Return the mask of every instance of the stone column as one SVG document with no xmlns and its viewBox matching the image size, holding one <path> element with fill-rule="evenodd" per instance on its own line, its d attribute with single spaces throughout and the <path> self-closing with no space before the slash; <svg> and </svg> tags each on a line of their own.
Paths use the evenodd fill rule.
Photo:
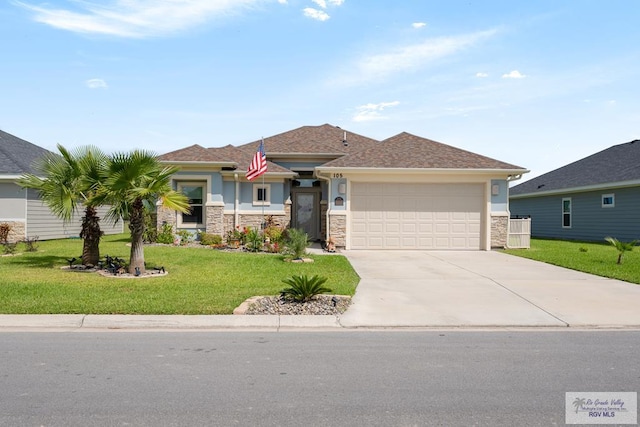
<svg viewBox="0 0 640 427">
<path fill-rule="evenodd" d="M 346 222 L 346 212 L 340 211 L 331 212 L 329 218 L 329 233 L 330 237 L 333 241 L 336 247 L 340 247 L 344 248 L 346 245 L 346 235 L 347 231 Z"/>
<path fill-rule="evenodd" d="M 499 214 L 491 213 L 491 248 L 506 248 L 508 241 L 508 228 L 509 214 Z"/>
<path fill-rule="evenodd" d="M 204 208 L 206 209 L 205 224 L 206 233 L 211 234 L 215 234 L 224 237 L 225 230 L 224 221 L 224 204 L 220 203 L 221 204 L 216 203 L 214 204 L 209 204 Z"/>
</svg>

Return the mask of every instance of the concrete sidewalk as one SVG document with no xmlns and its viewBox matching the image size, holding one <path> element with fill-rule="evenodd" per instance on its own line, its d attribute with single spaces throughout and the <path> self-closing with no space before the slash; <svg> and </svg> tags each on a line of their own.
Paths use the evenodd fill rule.
<svg viewBox="0 0 640 427">
<path fill-rule="evenodd" d="M 222 330 L 235 329 L 280 331 L 307 328 L 341 330 L 364 328 L 440 327 L 449 328 L 523 327 L 566 328 L 640 328 L 640 285 L 590 275 L 497 252 L 347 251 L 346 255 L 361 278 L 351 307 L 341 316 L 227 315 L 21 315 L 0 315 L 0 330 L 94 330 L 98 329 L 155 330 Z"/>
</svg>

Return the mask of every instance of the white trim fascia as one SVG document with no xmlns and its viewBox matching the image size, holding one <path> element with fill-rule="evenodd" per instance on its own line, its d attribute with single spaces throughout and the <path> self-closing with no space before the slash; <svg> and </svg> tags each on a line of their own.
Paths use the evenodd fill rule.
<svg viewBox="0 0 640 427">
<path fill-rule="evenodd" d="M 262 210 L 257 209 L 255 210 L 238 210 L 238 215 L 262 215 Z M 285 215 L 285 210 L 273 210 L 265 209 L 264 215 Z M 225 215 L 235 215 L 236 212 L 233 210 L 225 209 L 223 213 Z"/>
<path fill-rule="evenodd" d="M 291 172 L 267 172 L 265 177 L 265 181 L 276 181 L 280 180 L 284 178 L 292 178 L 298 175 L 297 173 Z M 245 179 L 246 171 L 238 172 L 240 171 L 219 171 L 220 175 L 224 178 L 233 178 L 235 181 L 235 174 L 242 175 L 238 177 L 240 182 L 255 182 Z M 256 179 L 262 180 L 262 176 Z"/>
<path fill-rule="evenodd" d="M 551 195 L 585 192 L 606 190 L 620 188 L 640 186 L 640 180 L 631 180 L 629 181 L 624 181 L 609 183 L 599 184 L 587 186 L 566 188 L 560 189 L 536 192 L 537 193 L 527 193 L 515 195 L 510 194 L 509 198 L 512 199 L 527 198 Z"/>
<path fill-rule="evenodd" d="M 183 166 L 199 166 L 203 167 L 205 166 L 209 167 L 213 166 L 222 168 L 223 167 L 236 167 L 238 162 L 224 161 L 217 162 L 209 161 L 178 161 L 160 160 L 159 163 L 168 165 Z"/>
<path fill-rule="evenodd" d="M 333 167 L 317 166 L 316 169 L 319 172 L 324 172 L 329 173 L 333 172 L 361 174 L 374 172 L 381 175 L 388 174 L 449 174 L 453 175 L 468 174 L 480 174 L 503 175 L 509 176 L 514 175 L 520 175 L 531 171 L 523 169 L 472 169 L 434 168 L 397 168 L 353 167 Z"/>
<path fill-rule="evenodd" d="M 26 219 L 24 218 L 0 218 L 0 221 L 5 222 L 5 221 L 16 222 L 26 223 Z"/>
<path fill-rule="evenodd" d="M 4 175 L 0 175 L 0 181 L 15 181 L 21 178 L 22 178 L 23 175 L 21 174 L 8 174 Z M 40 178 L 44 178 L 39 176 L 38 176 Z"/>
</svg>

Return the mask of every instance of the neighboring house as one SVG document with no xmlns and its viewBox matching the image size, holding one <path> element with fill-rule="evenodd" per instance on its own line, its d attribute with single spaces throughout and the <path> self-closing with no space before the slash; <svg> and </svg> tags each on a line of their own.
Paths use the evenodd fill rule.
<svg viewBox="0 0 640 427">
<path fill-rule="evenodd" d="M 508 199 L 508 181 L 520 178 L 526 169 L 406 133 L 379 141 L 326 124 L 319 126 L 306 126 L 266 138 L 264 142 L 269 172 L 250 182 L 245 179 L 245 172 L 261 141 L 236 147 L 206 148 L 195 145 L 162 155 L 161 162 L 182 167 L 173 177 L 173 186 L 189 196 L 192 209 L 189 215 L 158 208 L 158 226 L 167 223 L 178 229 L 199 230 L 224 236 L 235 227 L 260 227 L 266 217 L 280 225 L 303 229 L 313 240 L 333 240 L 337 246 L 349 249 L 460 249 L 485 250 L 506 245 L 509 212 Z"/>
<path fill-rule="evenodd" d="M 54 239 L 70 237 L 78 237 L 81 229 L 81 219 L 79 215 L 67 224 L 54 215 L 46 205 L 39 199 L 37 191 L 24 189 L 16 183 L 23 173 L 37 173 L 34 168 L 34 163 L 43 156 L 52 152 L 0 130 L 0 223 L 6 223 L 10 225 L 12 230 L 8 239 L 13 242 L 36 237 L 40 240 Z M 100 225 L 105 234 L 113 234 L 123 232 L 122 220 L 117 224 L 109 223 L 103 220 Z M 98 209 L 99 215 L 104 215 L 107 209 L 102 207 Z"/>
<path fill-rule="evenodd" d="M 593 241 L 601 241 L 607 236 L 613 236 L 624 242 L 640 238 L 640 140 L 635 140 L 628 143 L 619 144 L 580 160 L 525 182 L 510 189 L 510 203 L 512 215 L 531 217 L 532 237 Z"/>
</svg>

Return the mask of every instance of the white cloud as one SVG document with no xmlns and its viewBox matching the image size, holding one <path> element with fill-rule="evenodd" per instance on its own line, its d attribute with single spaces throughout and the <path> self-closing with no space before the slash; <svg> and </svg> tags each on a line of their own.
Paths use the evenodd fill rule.
<svg viewBox="0 0 640 427">
<path fill-rule="evenodd" d="M 329 0 L 329 4 L 333 6 L 341 6 L 344 2 L 344 0 Z"/>
<path fill-rule="evenodd" d="M 476 72 L 476 77 L 480 78 L 484 78 L 488 77 L 488 74 L 483 72 L 478 72 L 477 74 Z"/>
<path fill-rule="evenodd" d="M 523 74 L 521 74 L 518 70 L 514 70 L 510 72 L 502 75 L 502 78 L 506 78 L 519 79 L 527 77 Z"/>
<path fill-rule="evenodd" d="M 422 22 L 414 22 L 416 23 L 412 23 L 412 27 L 418 29 L 418 28 L 422 28 L 426 26 L 426 23 Z"/>
<path fill-rule="evenodd" d="M 93 78 L 95 79 L 90 79 L 85 81 L 85 85 L 89 88 L 94 89 L 99 89 L 104 88 L 104 89 L 108 88 L 108 86 L 104 79 Z"/>
<path fill-rule="evenodd" d="M 371 103 L 360 106 L 356 108 L 357 112 L 352 120 L 355 122 L 373 121 L 376 120 L 386 119 L 387 117 L 382 115 L 382 112 L 388 107 L 395 107 L 401 103 L 398 101 L 393 101 L 391 102 L 383 102 L 376 104 Z"/>
<path fill-rule="evenodd" d="M 287 0 L 278 0 L 278 3 L 281 4 L 287 4 Z"/>
<path fill-rule="evenodd" d="M 22 1 L 14 0 L 14 3 L 34 13 L 34 20 L 56 28 L 79 33 L 90 33 L 111 35 L 120 37 L 143 38 L 174 33 L 203 23 L 213 18 L 235 13 L 262 0 L 110 0 L 102 2 L 90 1 L 71 1 L 76 9 L 48 6 L 37 6 Z"/>
<path fill-rule="evenodd" d="M 325 21 L 329 19 L 331 17 L 325 12 L 317 9 L 311 8 L 307 8 L 303 9 L 304 16 L 321 21 Z"/>
<path fill-rule="evenodd" d="M 333 82 L 345 85 L 359 84 L 359 83 L 383 80 L 393 74 L 410 70 L 416 70 L 429 65 L 442 58 L 456 54 L 496 34 L 498 30 L 488 30 L 479 32 L 457 36 L 433 38 L 418 44 L 398 47 L 387 52 L 363 57 L 359 59 L 353 67 L 354 73 L 341 76 Z"/>
<path fill-rule="evenodd" d="M 311 0 L 320 7 L 324 9 L 326 9 L 327 5 L 325 0 Z"/>
</svg>

